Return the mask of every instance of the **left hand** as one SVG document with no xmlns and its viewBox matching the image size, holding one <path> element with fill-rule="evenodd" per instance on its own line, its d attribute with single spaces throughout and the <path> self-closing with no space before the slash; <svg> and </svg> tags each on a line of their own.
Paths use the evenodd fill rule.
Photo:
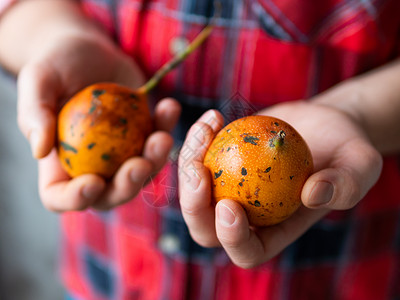
<svg viewBox="0 0 400 300">
<path fill-rule="evenodd" d="M 250 227 L 245 211 L 237 202 L 229 199 L 219 201 L 217 205 L 211 199 L 210 171 L 202 164 L 207 149 L 214 137 L 223 126 L 223 119 L 220 113 L 213 110 L 206 113 L 193 125 L 188 134 L 180 155 L 179 169 L 180 202 L 183 215 L 193 239 L 199 244 L 205 247 L 223 246 L 235 265 L 244 268 L 250 268 L 262 264 L 278 254 L 331 210 L 350 209 L 360 201 L 379 178 L 382 166 L 382 158 L 378 151 L 373 147 L 360 123 L 354 118 L 338 109 L 316 103 L 312 101 L 307 102 L 300 101 L 291 103 L 279 104 L 257 113 L 277 117 L 289 123 L 303 136 L 310 148 L 314 159 L 315 173 L 308 178 L 302 190 L 301 200 L 304 205 L 288 219 L 281 223 L 270 227 L 258 228 Z"/>
</svg>

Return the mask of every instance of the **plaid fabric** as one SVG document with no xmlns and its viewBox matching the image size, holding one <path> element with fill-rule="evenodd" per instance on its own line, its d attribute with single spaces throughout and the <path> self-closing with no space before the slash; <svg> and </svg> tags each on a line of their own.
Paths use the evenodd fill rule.
<svg viewBox="0 0 400 300">
<path fill-rule="evenodd" d="M 394 157 L 386 158 L 381 179 L 360 204 L 351 210 L 333 212 L 314 226 L 276 258 L 253 270 L 244 270 L 233 266 L 222 249 L 206 249 L 197 245 L 190 237 L 179 210 L 176 183 L 176 154 L 188 128 L 208 108 L 219 108 L 228 121 L 279 102 L 307 98 L 341 81 L 387 62 L 399 55 L 400 0 L 334 0 L 328 1 L 250 0 L 236 1 L 222 0 L 223 13 L 216 21 L 216 30 L 203 46 L 163 80 L 154 97 L 175 96 L 183 105 L 183 114 L 175 134 L 177 145 L 169 163 L 135 200 L 106 213 L 90 211 L 64 214 L 62 218 L 63 237 L 62 250 L 62 276 L 67 289 L 79 299 L 145 299 L 216 299 L 220 300 L 249 299 L 343 300 L 350 299 L 400 299 L 400 196 L 396 188 L 400 185 L 399 161 Z M 100 23 L 125 51 L 138 61 L 148 76 L 172 56 L 171 50 L 195 36 L 213 13 L 213 1 L 165 0 L 87 0 L 81 2 L 87 16 Z"/>
</svg>

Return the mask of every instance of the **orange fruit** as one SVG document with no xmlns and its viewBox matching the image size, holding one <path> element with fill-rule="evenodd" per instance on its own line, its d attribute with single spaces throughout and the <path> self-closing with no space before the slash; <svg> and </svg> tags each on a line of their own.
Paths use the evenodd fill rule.
<svg viewBox="0 0 400 300">
<path fill-rule="evenodd" d="M 209 148 L 204 159 L 204 164 L 210 171 L 212 179 L 212 194 L 216 202 L 222 199 L 231 199 L 239 202 L 246 211 L 250 224 L 254 226 L 267 226 L 279 223 L 291 216 L 301 206 L 301 193 L 303 185 L 313 171 L 313 163 L 311 153 L 305 141 L 291 125 L 279 119 L 266 116 L 248 116 L 234 121 L 226 126 L 216 135 Z"/>
<path fill-rule="evenodd" d="M 152 120 L 148 106 L 146 95 L 118 84 L 110 83 L 98 83 L 87 87 L 72 97 L 64 106 L 58 115 L 58 152 L 61 163 L 66 172 L 72 177 L 88 173 L 94 173 L 107 178 L 111 177 L 125 160 L 130 157 L 140 155 L 142 152 L 145 140 L 152 130 Z"/>
<path fill-rule="evenodd" d="M 62 166 L 72 178 L 86 173 L 94 173 L 107 178 L 112 177 L 121 164 L 129 157 L 141 154 L 146 139 L 152 130 L 152 122 L 147 101 L 147 95 L 160 81 L 165 75 L 176 67 L 204 42 L 212 32 L 214 26 L 210 24 L 205 27 L 186 48 L 179 52 L 166 63 L 142 86 L 136 90 L 132 90 L 126 87 L 113 83 L 102 83 L 94 84 L 84 89 L 71 98 L 62 109 L 58 117 L 58 151 Z"/>
</svg>

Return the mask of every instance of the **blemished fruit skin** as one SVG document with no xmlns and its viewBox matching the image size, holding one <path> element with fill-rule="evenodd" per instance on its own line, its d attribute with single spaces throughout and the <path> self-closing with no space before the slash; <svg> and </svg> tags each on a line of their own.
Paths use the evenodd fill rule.
<svg viewBox="0 0 400 300">
<path fill-rule="evenodd" d="M 249 116 L 234 121 L 226 126 L 217 134 L 209 147 L 204 159 L 204 164 L 210 171 L 212 179 L 212 195 L 216 202 L 222 199 L 230 199 L 239 202 L 246 211 L 250 225 L 259 227 L 277 224 L 291 216 L 301 206 L 301 193 L 304 183 L 313 171 L 313 162 L 311 153 L 305 141 L 293 127 L 282 120 L 267 116 Z"/>
<path fill-rule="evenodd" d="M 96 174 L 106 178 L 112 177 L 116 171 L 126 159 L 141 154 L 147 137 L 152 131 L 152 120 L 149 109 L 146 96 L 126 87 L 112 83 L 98 83 L 87 87 L 76 94 L 64 105 L 58 116 L 58 155 L 64 170 L 72 177 L 90 173 Z"/>
</svg>

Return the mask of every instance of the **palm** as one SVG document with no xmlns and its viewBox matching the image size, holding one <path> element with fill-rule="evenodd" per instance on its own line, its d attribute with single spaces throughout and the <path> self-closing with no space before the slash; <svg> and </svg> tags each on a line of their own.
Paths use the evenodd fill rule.
<svg viewBox="0 0 400 300">
<path fill-rule="evenodd" d="M 347 151 L 352 152 L 351 145 L 352 142 L 359 139 L 366 139 L 365 135 L 359 125 L 353 121 L 346 115 L 334 109 L 328 107 L 305 102 L 292 103 L 279 105 L 260 111 L 259 114 L 272 115 L 282 119 L 286 121 L 290 124 L 303 136 L 311 150 L 314 161 L 315 171 L 330 167 L 335 167 L 337 162 Z M 339 151 L 341 148 L 346 151 Z"/>
<path fill-rule="evenodd" d="M 149 176 L 157 172 L 165 163 L 173 143 L 172 138 L 168 133 L 176 123 L 180 110 L 176 101 L 172 99 L 164 99 L 159 102 L 154 109 L 154 125 L 155 130 L 146 141 L 142 156 L 128 159 L 119 169 L 111 182 L 106 182 L 101 178 L 93 174 L 88 174 L 80 176 L 71 180 L 61 167 L 55 149 L 55 137 L 57 113 L 65 102 L 74 94 L 83 88 L 93 83 L 108 81 L 119 83 L 135 89 L 144 83 L 144 76 L 134 62 L 108 41 L 79 37 L 63 36 L 57 40 L 45 45 L 41 52 L 21 72 L 19 79 L 19 119 L 21 129 L 30 140 L 34 155 L 39 158 L 43 158 L 39 162 L 39 189 L 43 203 L 49 210 L 60 211 L 82 209 L 92 206 L 99 208 L 110 208 L 128 201 L 138 193 Z"/>
<path fill-rule="evenodd" d="M 64 39 L 54 47 L 50 47 L 41 54 L 44 60 L 42 63 L 49 65 L 59 80 L 59 87 L 57 99 L 67 99 L 84 87 L 96 82 L 109 81 L 115 82 L 135 88 L 144 83 L 144 78 L 139 69 L 132 61 L 116 48 L 105 45 L 99 44 L 95 41 L 86 40 L 83 44 L 80 39 L 69 38 L 71 39 Z"/>
</svg>

